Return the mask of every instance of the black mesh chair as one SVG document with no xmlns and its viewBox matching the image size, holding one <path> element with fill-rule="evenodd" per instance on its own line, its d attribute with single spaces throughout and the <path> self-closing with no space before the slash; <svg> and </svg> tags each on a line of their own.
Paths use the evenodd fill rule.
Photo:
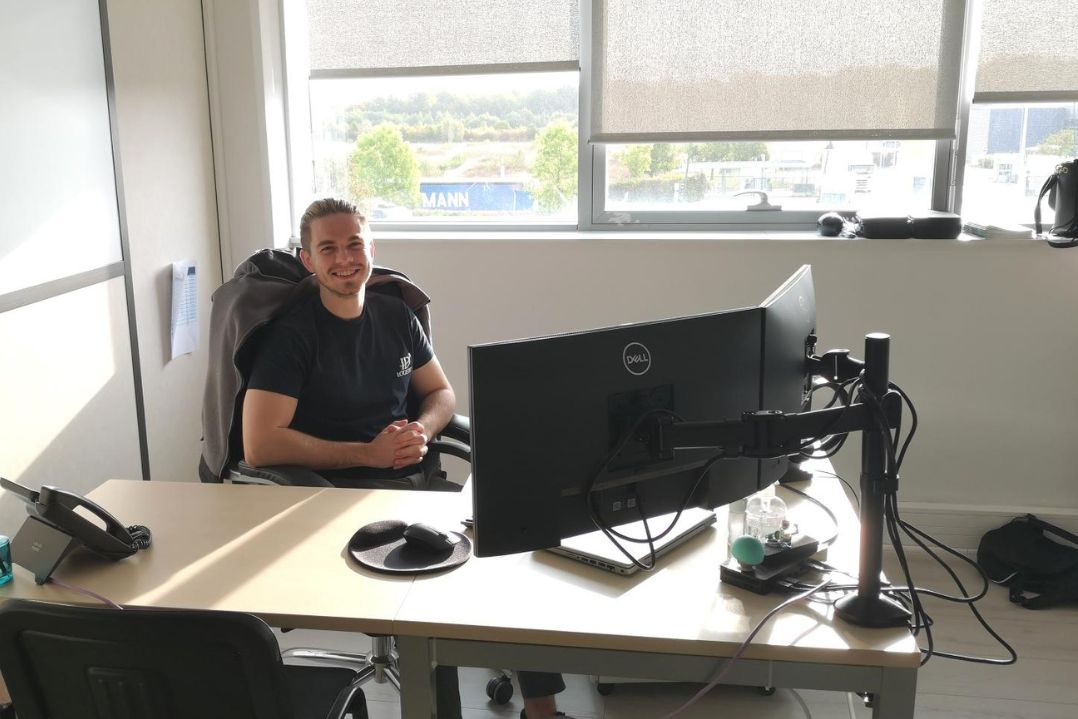
<svg viewBox="0 0 1078 719">
<path fill-rule="evenodd" d="M 367 719 L 366 703 L 354 672 L 344 668 L 283 665 L 275 636 L 265 623 L 251 615 L 226 612 L 79 607 L 11 599 L 0 606 L 0 667 L 19 719 L 159 719 L 165 717 L 198 717 L 202 719 L 308 719 L 351 716 L 355 719 Z"/>
</svg>

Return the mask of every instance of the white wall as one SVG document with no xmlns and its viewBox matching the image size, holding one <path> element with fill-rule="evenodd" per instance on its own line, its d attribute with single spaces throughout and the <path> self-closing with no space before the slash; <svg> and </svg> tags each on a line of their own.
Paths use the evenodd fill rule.
<svg viewBox="0 0 1078 719">
<path fill-rule="evenodd" d="M 820 348 L 845 347 L 862 357 L 864 333 L 881 330 L 892 334 L 891 377 L 913 397 L 922 423 L 905 463 L 900 494 L 904 502 L 975 506 L 981 509 L 1038 507 L 1078 517 L 1078 477 L 1073 436 L 1078 425 L 1078 328 L 1073 317 L 1078 301 L 1078 251 L 1055 250 L 1036 242 L 776 240 L 657 240 L 635 235 L 628 240 L 376 240 L 377 262 L 404 270 L 431 294 L 436 350 L 466 410 L 468 344 L 757 304 L 802 263 L 812 263 L 816 282 Z M 835 463 L 856 484 L 859 471 L 858 443 L 852 442 Z"/>
<path fill-rule="evenodd" d="M 143 386 L 151 480 L 196 481 L 201 433 L 201 402 L 207 362 L 209 298 L 221 281 L 221 271 L 201 8 L 197 2 L 144 3 L 140 0 L 108 0 L 108 10 L 115 84 L 117 121 Z M 200 326 L 199 350 L 170 360 L 171 263 L 176 260 L 196 260 L 200 274 L 198 295 Z"/>
</svg>

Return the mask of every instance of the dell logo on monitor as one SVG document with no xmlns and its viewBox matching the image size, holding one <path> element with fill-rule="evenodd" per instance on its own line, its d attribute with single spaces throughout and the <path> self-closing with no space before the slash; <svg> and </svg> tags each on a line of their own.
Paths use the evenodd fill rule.
<svg viewBox="0 0 1078 719">
<path fill-rule="evenodd" d="M 623 363 L 628 372 L 637 376 L 645 374 L 650 369 L 651 363 L 650 351 L 643 345 L 636 342 L 627 344 L 623 351 Z"/>
</svg>

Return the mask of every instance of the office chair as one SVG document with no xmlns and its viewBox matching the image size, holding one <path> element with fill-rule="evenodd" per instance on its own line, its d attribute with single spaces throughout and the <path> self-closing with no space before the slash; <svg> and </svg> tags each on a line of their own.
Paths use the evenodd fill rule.
<svg viewBox="0 0 1078 719">
<path fill-rule="evenodd" d="M 339 668 L 284 665 L 273 633 L 266 624 L 254 616 L 232 612 L 135 609 L 71 606 L 13 599 L 0 606 L 0 666 L 19 719 L 77 719 L 92 715 L 101 719 L 155 719 L 159 717 L 198 717 L 202 719 L 309 719 L 350 715 L 353 719 L 367 719 L 366 702 L 353 672 Z"/>
<path fill-rule="evenodd" d="M 319 290 L 315 279 L 295 256 L 285 251 L 267 249 L 255 253 L 238 267 L 233 277 L 213 293 L 210 323 L 210 357 L 203 403 L 203 450 L 199 465 L 201 481 L 310 486 L 334 486 L 325 477 L 307 468 L 294 466 L 254 467 L 243 461 L 242 442 L 242 407 L 247 377 L 265 329 L 298 300 Z M 441 465 L 441 455 L 451 455 L 470 463 L 470 424 L 467 416 L 455 415 L 441 434 L 428 444 L 429 451 L 418 469 L 378 471 L 370 487 L 459 491 L 459 486 L 447 480 Z M 425 333 L 431 339 L 429 297 L 402 273 L 376 265 L 366 291 L 393 295 L 404 301 L 415 313 Z M 409 416 L 418 415 L 418 399 L 409 397 Z"/>
<path fill-rule="evenodd" d="M 214 292 L 211 306 L 209 361 L 203 408 L 203 449 L 198 471 L 202 482 L 332 487 L 332 482 L 310 468 L 295 466 L 253 467 L 242 460 L 242 407 L 247 378 L 265 329 L 297 301 L 319 290 L 316 281 L 297 257 L 287 251 L 266 249 L 258 252 L 239 265 L 233 277 Z M 451 455 L 470 463 L 470 424 L 467 417 L 456 414 L 442 433 L 428 444 L 429 451 L 418 469 L 384 470 L 369 486 L 406 489 L 459 491 L 461 486 L 449 481 L 441 467 L 441 455 Z M 357 668 L 359 684 L 371 680 L 391 683 L 399 692 L 400 686 L 394 637 L 373 634 L 370 653 L 355 653 L 304 647 L 285 651 L 286 657 Z M 428 338 L 431 334 L 429 297 L 400 272 L 375 266 L 366 291 L 392 294 L 412 308 Z M 439 689 L 439 703 L 459 705 L 459 695 L 450 689 L 449 677 L 443 677 L 444 687 Z M 409 417 L 418 415 L 418 398 L 408 397 Z"/>
</svg>

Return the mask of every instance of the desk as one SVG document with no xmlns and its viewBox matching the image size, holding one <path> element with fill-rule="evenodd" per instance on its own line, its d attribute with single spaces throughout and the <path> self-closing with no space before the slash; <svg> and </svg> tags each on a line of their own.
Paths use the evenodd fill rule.
<svg viewBox="0 0 1078 719">
<path fill-rule="evenodd" d="M 56 575 L 66 582 L 90 589 L 124 605 L 170 608 L 205 608 L 255 613 L 274 626 L 396 634 L 401 656 L 403 718 L 430 717 L 434 665 L 489 666 L 704 682 L 778 600 L 720 585 L 718 565 L 725 556 L 725 529 L 708 530 L 665 557 L 659 570 L 630 577 L 614 576 L 545 552 L 471 560 L 460 569 L 444 574 L 401 578 L 361 570 L 346 559 L 345 545 L 356 528 L 377 519 L 396 518 L 451 526 L 468 513 L 467 495 L 433 493 L 123 481 L 111 480 L 89 495 L 126 522 L 147 524 L 154 532 L 154 548 L 112 564 L 81 552 L 67 559 Z M 723 683 L 875 692 L 875 718 L 912 718 L 919 652 L 906 629 L 863 629 L 832 620 L 832 609 L 819 605 L 797 605 L 771 620 Z M 854 568 L 856 520 L 836 480 L 815 481 L 812 492 L 835 508 L 846 530 L 829 559 Z M 17 566 L 15 582 L 0 588 L 0 598 L 17 597 L 83 603 L 94 601 L 52 585 L 37 587 L 29 573 Z M 798 501 L 790 499 L 791 512 L 798 512 Z"/>
</svg>

